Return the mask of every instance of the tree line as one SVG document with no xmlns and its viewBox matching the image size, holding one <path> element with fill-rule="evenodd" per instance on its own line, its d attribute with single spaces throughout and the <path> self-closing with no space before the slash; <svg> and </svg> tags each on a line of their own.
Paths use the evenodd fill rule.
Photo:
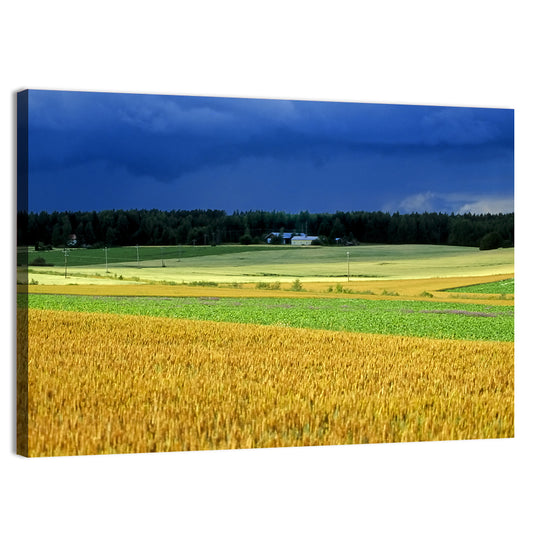
<svg viewBox="0 0 533 533">
<path fill-rule="evenodd" d="M 397 244 L 441 244 L 492 248 L 514 246 L 514 214 L 480 215 L 469 214 L 419 213 L 406 214 L 362 211 L 312 214 L 306 211 L 295 214 L 278 211 L 235 211 L 231 215 L 221 210 L 174 210 L 170 211 L 133 209 L 83 212 L 18 212 L 18 245 L 65 247 L 72 236 L 76 236 L 75 246 L 104 247 L 135 245 L 214 245 L 228 243 L 256 244 L 265 243 L 266 236 L 272 232 L 284 232 L 317 236 L 322 245 L 366 243 Z"/>
</svg>

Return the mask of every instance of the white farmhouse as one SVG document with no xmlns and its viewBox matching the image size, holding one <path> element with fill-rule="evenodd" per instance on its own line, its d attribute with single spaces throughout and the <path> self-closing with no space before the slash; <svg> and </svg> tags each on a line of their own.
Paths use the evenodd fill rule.
<svg viewBox="0 0 533 533">
<path fill-rule="evenodd" d="M 308 236 L 304 234 L 292 237 L 291 241 L 291 245 L 295 245 L 302 246 L 311 245 L 314 240 L 318 239 L 318 237 L 316 236 Z"/>
</svg>

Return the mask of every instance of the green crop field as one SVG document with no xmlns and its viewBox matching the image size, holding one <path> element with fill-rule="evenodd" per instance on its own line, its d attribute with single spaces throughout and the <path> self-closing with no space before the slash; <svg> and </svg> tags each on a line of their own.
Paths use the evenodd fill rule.
<svg viewBox="0 0 533 533">
<path fill-rule="evenodd" d="M 178 261 L 189 258 L 240 253 L 243 248 L 251 248 L 237 245 L 207 246 L 177 246 L 143 246 L 113 247 L 107 248 L 107 259 L 109 264 L 117 264 L 132 263 L 137 266 L 137 251 L 140 261 Z M 105 264 L 106 258 L 106 249 L 68 248 L 68 264 L 73 267 L 77 266 L 98 265 Z M 64 266 L 65 258 L 64 249 L 55 249 L 43 251 L 36 251 L 30 248 L 26 251 L 20 249 L 17 255 L 18 264 L 22 264 L 26 259 L 26 253 L 29 266 L 38 258 L 44 259 L 47 265 Z M 263 246 L 254 246 L 254 251 L 272 251 L 275 247 Z"/>
<path fill-rule="evenodd" d="M 448 292 L 473 293 L 482 294 L 514 294 L 514 278 L 490 283 L 485 283 L 481 284 L 464 286 L 452 289 L 448 289 Z"/>
<path fill-rule="evenodd" d="M 338 299 L 276 298 L 220 298 L 214 297 L 184 298 L 116 297 L 29 294 L 29 308 L 120 314 L 140 315 L 268 325 L 341 331 L 452 339 L 508 341 L 514 340 L 514 308 L 471 304 L 450 304 L 436 302 Z"/>
</svg>

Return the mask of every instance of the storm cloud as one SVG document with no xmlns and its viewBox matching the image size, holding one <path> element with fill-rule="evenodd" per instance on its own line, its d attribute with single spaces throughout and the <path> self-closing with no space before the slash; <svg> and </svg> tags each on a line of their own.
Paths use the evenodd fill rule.
<svg viewBox="0 0 533 533">
<path fill-rule="evenodd" d="M 473 196 L 512 198 L 514 177 L 514 115 L 512 110 L 329 102 L 49 91 L 29 91 L 29 166 L 30 210 L 80 210 L 110 208 L 176 208 L 271 209 L 323 211 L 339 210 L 416 209 L 417 205 L 407 199 L 418 197 L 421 209 L 432 204 L 420 202 L 429 190 L 434 195 L 463 194 L 465 206 Z"/>
</svg>

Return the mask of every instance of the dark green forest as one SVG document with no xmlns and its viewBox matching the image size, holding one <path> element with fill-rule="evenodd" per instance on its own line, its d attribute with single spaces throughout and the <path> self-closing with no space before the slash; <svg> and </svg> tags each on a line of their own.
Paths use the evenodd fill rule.
<svg viewBox="0 0 533 533">
<path fill-rule="evenodd" d="M 305 211 L 295 214 L 278 211 L 248 211 L 229 214 L 221 210 L 176 210 L 170 211 L 133 209 L 84 212 L 19 212 L 17 224 L 17 245 L 65 247 L 73 234 L 77 236 L 75 246 L 93 247 L 139 245 L 212 245 L 232 243 L 249 244 L 265 243 L 266 236 L 272 232 L 301 233 L 319 237 L 315 243 L 325 245 L 367 243 L 396 244 L 429 244 L 470 246 L 485 249 L 514 246 L 514 214 L 482 215 L 465 214 L 460 215 L 437 213 L 407 214 L 357 211 L 315 214 Z"/>
</svg>

